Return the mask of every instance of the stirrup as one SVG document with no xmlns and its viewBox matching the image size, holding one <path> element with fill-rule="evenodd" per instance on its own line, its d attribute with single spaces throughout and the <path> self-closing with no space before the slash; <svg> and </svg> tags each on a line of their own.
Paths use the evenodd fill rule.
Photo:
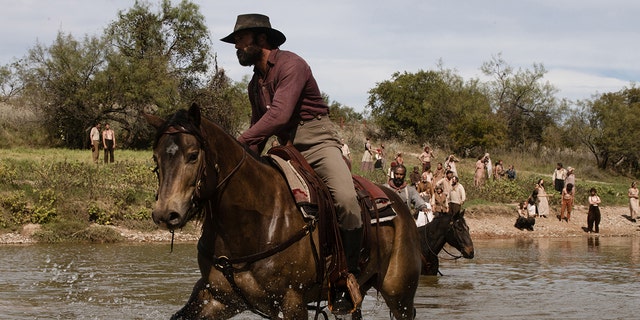
<svg viewBox="0 0 640 320">
<path fill-rule="evenodd" d="M 363 299 L 357 280 L 353 274 L 349 273 L 346 278 L 346 287 L 334 288 L 329 287 L 329 302 L 328 307 L 331 312 L 336 315 L 344 315 L 353 313 L 360 307 Z"/>
</svg>

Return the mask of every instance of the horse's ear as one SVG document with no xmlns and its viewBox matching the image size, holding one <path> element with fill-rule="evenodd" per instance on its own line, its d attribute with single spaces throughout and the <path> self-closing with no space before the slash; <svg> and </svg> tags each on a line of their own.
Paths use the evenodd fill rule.
<svg viewBox="0 0 640 320">
<path fill-rule="evenodd" d="M 194 124 L 198 127 L 200 126 L 201 120 L 201 112 L 199 106 L 195 103 L 193 103 L 189 109 L 188 114 L 189 112 L 189 116 L 192 120 Z"/>
<path fill-rule="evenodd" d="M 158 130 L 163 125 L 165 121 L 161 118 L 157 116 L 151 114 L 145 113 L 143 113 L 143 115 L 147 122 Z"/>
<path fill-rule="evenodd" d="M 463 209 L 457 213 L 455 217 L 456 219 L 460 219 L 464 218 L 464 216 L 466 209 Z"/>
</svg>

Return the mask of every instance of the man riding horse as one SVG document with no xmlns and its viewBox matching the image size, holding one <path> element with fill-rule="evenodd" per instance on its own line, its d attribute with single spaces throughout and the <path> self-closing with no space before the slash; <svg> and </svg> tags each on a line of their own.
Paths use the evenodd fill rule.
<svg viewBox="0 0 640 320">
<path fill-rule="evenodd" d="M 281 144 L 291 143 L 305 158 L 311 166 L 327 185 L 334 200 L 348 267 L 350 273 L 357 275 L 362 232 L 362 219 L 350 171 L 342 157 L 340 140 L 328 116 L 329 108 L 324 100 L 308 64 L 299 56 L 291 52 L 278 49 L 287 40 L 282 32 L 272 28 L 268 17 L 260 14 L 245 14 L 238 16 L 233 33 L 220 40 L 235 45 L 239 62 L 242 66 L 254 66 L 254 73 L 248 87 L 248 93 L 252 108 L 251 127 L 238 137 L 239 141 L 258 154 L 263 150 L 268 139 L 273 135 L 277 136 Z M 332 304 L 335 312 L 352 310 L 354 307 L 346 287 L 339 289 Z"/>
</svg>

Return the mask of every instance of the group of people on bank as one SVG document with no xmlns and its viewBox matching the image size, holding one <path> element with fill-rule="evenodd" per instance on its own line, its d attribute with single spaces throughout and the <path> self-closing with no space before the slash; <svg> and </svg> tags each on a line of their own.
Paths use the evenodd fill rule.
<svg viewBox="0 0 640 320">
<path fill-rule="evenodd" d="M 518 208 L 519 216 L 516 222 L 515 226 L 520 229 L 525 229 L 532 230 L 535 223 L 535 218 L 540 217 L 547 218 L 549 214 L 549 203 L 548 198 L 554 195 L 546 192 L 543 179 L 540 179 L 536 184 L 532 194 Z M 575 198 L 576 190 L 575 169 L 569 166 L 565 169 L 562 163 L 558 162 L 552 176 L 552 180 L 554 184 L 554 189 L 561 195 L 561 204 L 559 213 L 557 216 L 558 221 L 570 222 Z M 601 199 L 597 193 L 596 187 L 589 190 L 588 202 L 589 206 L 587 216 L 587 225 L 586 232 L 591 233 L 599 233 L 600 229 L 599 226 L 602 218 L 599 206 L 601 203 Z M 640 194 L 635 180 L 628 189 L 629 207 L 630 211 L 629 220 L 635 223 L 640 208 L 638 199 Z"/>
<path fill-rule="evenodd" d="M 92 155 L 93 162 L 97 164 L 99 161 L 99 151 L 101 144 L 104 150 L 104 163 L 114 162 L 114 150 L 116 147 L 116 139 L 114 131 L 110 127 L 109 123 L 105 123 L 105 127 L 104 130 L 100 131 L 102 125 L 98 122 L 90 129 L 90 141 L 91 145 Z"/>
<path fill-rule="evenodd" d="M 427 221 L 442 213 L 459 211 L 466 197 L 464 188 L 459 182 L 457 171 L 454 164 L 458 161 L 453 154 L 446 157 L 446 164 L 438 163 L 435 168 L 431 168 L 435 153 L 429 146 L 425 146 L 422 153 L 417 157 L 421 166 L 415 166 L 409 174 L 403 162 L 402 153 L 398 153 L 392 162 L 388 174 L 388 186 L 396 191 L 407 205 L 415 210 L 416 218 L 420 212 L 426 213 Z M 519 229 L 533 230 L 533 226 L 537 217 L 544 218 L 550 217 L 550 211 L 549 199 L 557 192 L 560 197 L 560 207 L 556 218 L 561 222 L 570 222 L 574 204 L 576 191 L 576 183 L 575 168 L 570 166 L 566 168 L 559 161 L 551 177 L 551 181 L 554 192 L 548 192 L 544 179 L 539 179 L 535 184 L 534 189 L 528 198 L 518 205 L 518 218 L 515 225 Z M 503 161 L 499 160 L 493 165 L 489 154 L 485 152 L 483 156 L 479 157 L 475 165 L 474 186 L 479 187 L 483 185 L 486 180 L 492 178 L 496 180 L 506 178 L 512 180 L 516 179 L 516 173 L 512 164 L 504 171 Z M 588 199 L 589 204 L 586 233 L 599 233 L 602 217 L 600 211 L 601 200 L 595 188 L 590 188 Z M 640 209 L 639 199 L 640 193 L 637 187 L 637 183 L 633 182 L 628 191 L 630 214 L 630 220 L 635 223 Z M 365 141 L 365 155 L 363 159 L 363 169 L 367 155 L 367 150 L 371 150 L 371 154 L 375 155 L 377 151 L 370 148 L 370 140 Z M 408 175 L 409 181 L 404 181 Z"/>
</svg>

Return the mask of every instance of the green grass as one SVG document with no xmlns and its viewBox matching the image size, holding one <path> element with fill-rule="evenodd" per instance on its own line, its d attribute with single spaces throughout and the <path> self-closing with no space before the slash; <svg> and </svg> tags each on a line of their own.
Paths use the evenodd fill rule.
<svg viewBox="0 0 640 320">
<path fill-rule="evenodd" d="M 139 229 L 151 230 L 155 229 L 150 216 L 157 184 L 156 176 L 152 171 L 154 165 L 151 159 L 151 151 L 116 150 L 116 164 L 93 164 L 90 150 L 45 149 L 13 148 L 1 150 L 3 155 L 0 159 L 0 229 L 15 231 L 24 223 L 39 223 L 45 226 L 41 240 L 55 242 L 67 240 L 106 241 L 112 238 L 107 232 L 97 232 L 93 229 L 84 232 L 85 237 L 78 237 L 78 232 L 90 227 L 92 224 L 134 226 Z M 104 239 L 100 239 L 100 234 L 104 235 Z M 70 233 L 67 229 L 76 230 Z"/>
<path fill-rule="evenodd" d="M 95 228 L 101 225 L 116 225 L 143 231 L 157 230 L 150 217 L 157 185 L 151 151 L 115 150 L 116 164 L 92 163 L 90 150 L 73 150 L 53 148 L 35 148 L 19 139 L 9 142 L 10 148 L 0 145 L 0 232 L 18 231 L 24 223 L 38 223 L 44 225 L 37 237 L 44 242 L 74 241 L 109 242 L 122 240 L 107 228 Z M 516 181 L 489 181 L 481 188 L 473 187 L 473 176 L 476 158 L 462 158 L 457 165 L 461 183 L 467 191 L 467 206 L 510 205 L 526 199 L 533 190 L 535 182 L 540 178 L 545 178 L 548 192 L 552 192 L 551 176 L 557 161 L 576 168 L 577 186 L 576 204 L 587 204 L 588 190 L 592 187 L 597 187 L 603 206 L 625 206 L 628 202 L 626 194 L 632 179 L 597 169 L 589 153 L 585 152 L 518 151 L 490 150 L 493 161 L 503 159 L 505 166 L 513 164 L 518 172 Z M 338 131 L 351 147 L 353 173 L 364 176 L 375 182 L 386 183 L 386 171 L 361 172 L 360 167 L 365 135 L 371 135 L 374 130 L 361 124 L 351 124 L 342 128 Z M 403 152 L 406 168 L 420 165 L 417 158 L 423 147 L 398 141 L 376 141 L 372 138 L 374 148 L 385 145 L 387 168 L 396 152 Z M 434 164 L 442 162 L 451 151 L 435 148 Z M 559 195 L 549 199 L 552 206 L 559 206 Z M 24 136 L 25 132 L 18 129 L 10 137 Z M 10 121 L 0 118 L 0 126 L 6 126 Z M 0 134 L 7 134 L 4 128 Z"/>
</svg>

